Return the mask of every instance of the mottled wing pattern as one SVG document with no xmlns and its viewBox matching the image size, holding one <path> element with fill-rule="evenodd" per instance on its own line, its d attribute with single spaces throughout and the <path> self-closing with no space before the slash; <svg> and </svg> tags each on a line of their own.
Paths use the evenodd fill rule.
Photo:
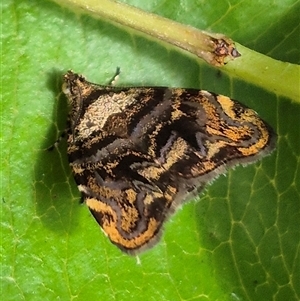
<svg viewBox="0 0 300 301">
<path fill-rule="evenodd" d="M 67 96 L 70 104 L 68 146 L 69 161 L 77 184 L 88 207 L 111 241 L 124 251 L 132 254 L 152 246 L 157 240 L 166 217 L 193 192 L 198 191 L 210 180 L 221 173 L 225 172 L 226 167 L 239 163 L 249 163 L 270 152 L 274 147 L 274 135 L 265 122 L 260 119 L 254 111 L 227 97 L 200 90 L 188 89 L 174 89 L 159 87 L 120 88 L 96 85 L 86 81 L 82 76 L 69 71 L 64 78 L 64 92 Z"/>
</svg>

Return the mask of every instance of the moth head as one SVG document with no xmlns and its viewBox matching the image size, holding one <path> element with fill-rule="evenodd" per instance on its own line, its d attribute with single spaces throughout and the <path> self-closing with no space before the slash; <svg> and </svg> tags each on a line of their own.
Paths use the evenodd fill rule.
<svg viewBox="0 0 300 301">
<path fill-rule="evenodd" d="M 79 101 L 80 101 L 85 91 L 87 86 L 88 86 L 86 80 L 83 76 L 73 72 L 74 71 L 70 70 L 64 75 L 63 79 L 62 90 L 63 92 L 67 97 L 71 105 L 74 105 L 74 102 Z"/>
<path fill-rule="evenodd" d="M 80 115 L 80 113 L 82 109 L 83 97 L 86 92 L 88 85 L 84 77 L 76 73 L 75 73 L 71 70 L 70 70 L 64 75 L 63 80 L 62 91 L 66 96 L 68 100 L 68 103 L 70 107 L 69 115 L 73 128 L 77 122 Z"/>
<path fill-rule="evenodd" d="M 75 95 L 81 94 L 80 88 L 83 86 L 86 81 L 84 77 L 76 73 L 75 73 L 71 70 L 70 70 L 64 75 L 63 80 L 62 90 L 64 94 L 68 97 L 68 99 Z"/>
</svg>

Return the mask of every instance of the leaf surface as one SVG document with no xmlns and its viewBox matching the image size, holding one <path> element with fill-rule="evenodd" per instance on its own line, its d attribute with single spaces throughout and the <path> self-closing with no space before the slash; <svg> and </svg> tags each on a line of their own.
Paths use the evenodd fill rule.
<svg viewBox="0 0 300 301">
<path fill-rule="evenodd" d="M 219 70 L 195 61 L 181 53 L 119 27 L 83 14 L 77 14 L 50 1 L 24 1 L 2 0 L 1 57 L 1 201 L 1 294 L 8 300 L 159 300 L 163 301 L 202 300 L 296 300 L 300 298 L 300 242 L 300 129 L 300 105 L 289 100 L 241 80 L 234 79 Z M 252 165 L 239 166 L 218 178 L 202 192 L 195 202 L 189 202 L 166 223 L 164 234 L 160 243 L 137 258 L 124 255 L 104 236 L 85 205 L 79 205 L 80 196 L 68 166 L 65 140 L 52 152 L 44 150 L 56 140 L 64 128 L 67 114 L 66 100 L 61 92 L 61 77 L 69 68 L 83 74 L 92 82 L 107 84 L 118 65 L 121 69 L 120 85 L 155 85 L 199 88 L 230 96 L 252 108 L 273 127 L 278 136 L 276 152 Z M 136 0 L 126 2 L 140 8 L 201 29 L 224 33 L 241 44 L 274 58 L 299 65 L 299 1 L 292 0 L 278 1 L 191 1 L 146 1 Z"/>
</svg>

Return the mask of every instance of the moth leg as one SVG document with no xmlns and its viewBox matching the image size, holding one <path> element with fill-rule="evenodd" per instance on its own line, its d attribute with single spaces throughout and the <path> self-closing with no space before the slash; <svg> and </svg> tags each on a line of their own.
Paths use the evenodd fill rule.
<svg viewBox="0 0 300 301">
<path fill-rule="evenodd" d="M 57 148 L 62 139 L 66 137 L 68 131 L 67 129 L 63 131 L 62 132 L 59 136 L 57 140 L 51 145 L 47 148 L 46 149 L 47 151 L 51 151 L 55 148 Z"/>
</svg>

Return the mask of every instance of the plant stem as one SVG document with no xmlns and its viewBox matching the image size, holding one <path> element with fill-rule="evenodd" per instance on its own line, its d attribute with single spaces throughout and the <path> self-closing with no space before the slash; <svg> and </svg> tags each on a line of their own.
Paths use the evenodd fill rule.
<svg viewBox="0 0 300 301">
<path fill-rule="evenodd" d="M 70 4 L 74 7 L 80 8 L 98 17 L 105 18 L 115 23 L 127 26 L 141 32 L 183 49 L 205 60 L 212 65 L 217 66 L 222 66 L 230 60 L 240 56 L 234 45 L 233 41 L 227 37 L 221 34 L 209 33 L 189 26 L 183 25 L 179 23 L 154 14 L 148 13 L 135 7 L 131 6 L 111 0 L 56 0 L 56 2 L 66 5 Z"/>
<path fill-rule="evenodd" d="M 245 47 L 237 43 L 236 44 L 238 49 L 241 54 L 241 57 L 233 62 L 228 64 L 221 69 L 233 76 L 244 80 L 255 85 L 262 87 L 267 90 L 276 94 L 287 97 L 299 103 L 300 103 L 300 66 L 295 64 L 279 61 Z"/>
<path fill-rule="evenodd" d="M 54 0 L 62 5 L 74 7 L 88 12 L 93 16 L 106 19 L 113 23 L 120 24 L 136 30 L 181 48 L 197 56 L 202 58 L 214 66 L 222 66 L 223 70 L 231 75 L 249 82 L 275 93 L 292 99 L 300 103 L 300 90 L 299 86 L 300 66 L 278 61 L 249 49 L 241 45 L 238 45 L 239 52 L 235 48 L 233 41 L 223 35 L 208 33 L 186 25 L 149 13 L 128 5 L 110 0 Z M 224 66 L 229 60 L 240 57 Z M 241 52 L 242 56 L 241 58 L 239 53 Z"/>
</svg>

